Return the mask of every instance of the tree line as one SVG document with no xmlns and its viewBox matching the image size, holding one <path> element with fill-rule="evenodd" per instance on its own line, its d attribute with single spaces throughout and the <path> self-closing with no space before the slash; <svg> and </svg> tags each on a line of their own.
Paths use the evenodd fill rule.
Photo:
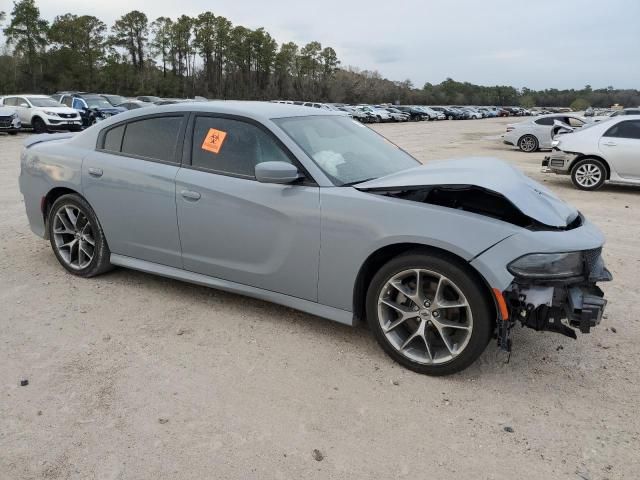
<svg viewBox="0 0 640 480">
<path fill-rule="evenodd" d="M 263 28 L 252 30 L 211 12 L 205 12 L 193 17 L 184 15 L 177 18 L 161 17 L 151 20 L 143 12 L 134 10 L 123 15 L 109 26 L 95 16 L 66 13 L 58 16 L 50 23 L 41 17 L 35 0 L 16 0 L 11 14 L 0 12 L 6 44 L 0 52 L 0 94 L 28 91 L 50 93 L 62 90 L 98 91 L 126 95 L 156 95 L 164 97 L 202 97 L 224 99 L 280 99 L 356 103 L 449 104 L 494 105 L 607 107 L 615 103 L 640 106 L 639 90 L 593 89 L 588 85 L 579 90 L 519 90 L 510 86 L 483 86 L 447 79 L 436 86 L 429 83 L 418 89 L 409 80 L 395 81 L 384 78 L 377 72 L 342 66 L 334 49 L 314 40 L 301 47 L 292 41 L 280 44 Z"/>
</svg>

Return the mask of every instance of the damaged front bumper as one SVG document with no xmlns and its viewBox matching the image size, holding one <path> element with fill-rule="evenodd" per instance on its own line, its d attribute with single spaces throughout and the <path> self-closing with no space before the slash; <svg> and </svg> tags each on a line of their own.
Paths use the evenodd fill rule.
<svg viewBox="0 0 640 480">
<path fill-rule="evenodd" d="M 612 281 L 612 275 L 606 268 L 600 254 L 600 249 L 585 252 L 585 275 L 577 278 L 532 281 L 515 277 L 513 282 L 503 293 L 508 312 L 508 318 L 499 318 L 497 335 L 499 347 L 507 351 L 511 350 L 510 329 L 519 321 L 522 325 L 538 331 L 551 331 L 576 339 L 576 329 L 583 333 L 589 333 L 590 329 L 600 324 L 607 304 L 603 291 L 597 286 L 597 282 Z"/>
<path fill-rule="evenodd" d="M 553 173 L 566 175 L 570 174 L 571 167 L 578 156 L 578 154 L 565 152 L 558 150 L 554 150 L 551 154 L 546 156 L 542 162 L 541 167 L 541 173 Z"/>
</svg>

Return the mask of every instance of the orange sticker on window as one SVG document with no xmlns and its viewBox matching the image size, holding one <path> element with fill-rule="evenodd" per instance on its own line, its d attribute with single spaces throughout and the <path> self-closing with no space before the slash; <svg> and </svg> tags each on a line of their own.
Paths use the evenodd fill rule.
<svg viewBox="0 0 640 480">
<path fill-rule="evenodd" d="M 202 149 L 213 153 L 218 154 L 220 150 L 227 135 L 227 133 L 223 131 L 211 128 L 210 128 L 203 142 L 201 147 Z"/>
</svg>

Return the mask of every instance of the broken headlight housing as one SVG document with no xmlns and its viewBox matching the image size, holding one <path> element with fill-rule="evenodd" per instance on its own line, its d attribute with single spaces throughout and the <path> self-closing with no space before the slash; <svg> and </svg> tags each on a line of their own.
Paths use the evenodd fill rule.
<svg viewBox="0 0 640 480">
<path fill-rule="evenodd" d="M 514 276 L 523 278 L 536 279 L 558 279 L 575 277 L 583 275 L 584 271 L 584 260 L 582 252 L 568 252 L 566 253 L 537 253 L 525 255 L 515 260 L 508 265 L 508 269 Z"/>
</svg>

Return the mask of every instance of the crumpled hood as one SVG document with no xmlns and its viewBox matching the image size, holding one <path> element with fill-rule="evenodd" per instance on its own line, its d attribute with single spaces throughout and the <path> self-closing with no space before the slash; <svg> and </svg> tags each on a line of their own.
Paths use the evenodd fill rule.
<svg viewBox="0 0 640 480">
<path fill-rule="evenodd" d="M 456 186 L 473 185 L 502 195 L 517 207 L 524 214 L 549 227 L 564 228 L 576 218 L 578 211 L 560 199 L 547 188 L 526 176 L 519 170 L 505 162 L 492 158 L 473 157 L 459 160 L 438 161 L 358 184 L 353 187 L 362 190 L 371 190 L 427 186 Z"/>
</svg>

